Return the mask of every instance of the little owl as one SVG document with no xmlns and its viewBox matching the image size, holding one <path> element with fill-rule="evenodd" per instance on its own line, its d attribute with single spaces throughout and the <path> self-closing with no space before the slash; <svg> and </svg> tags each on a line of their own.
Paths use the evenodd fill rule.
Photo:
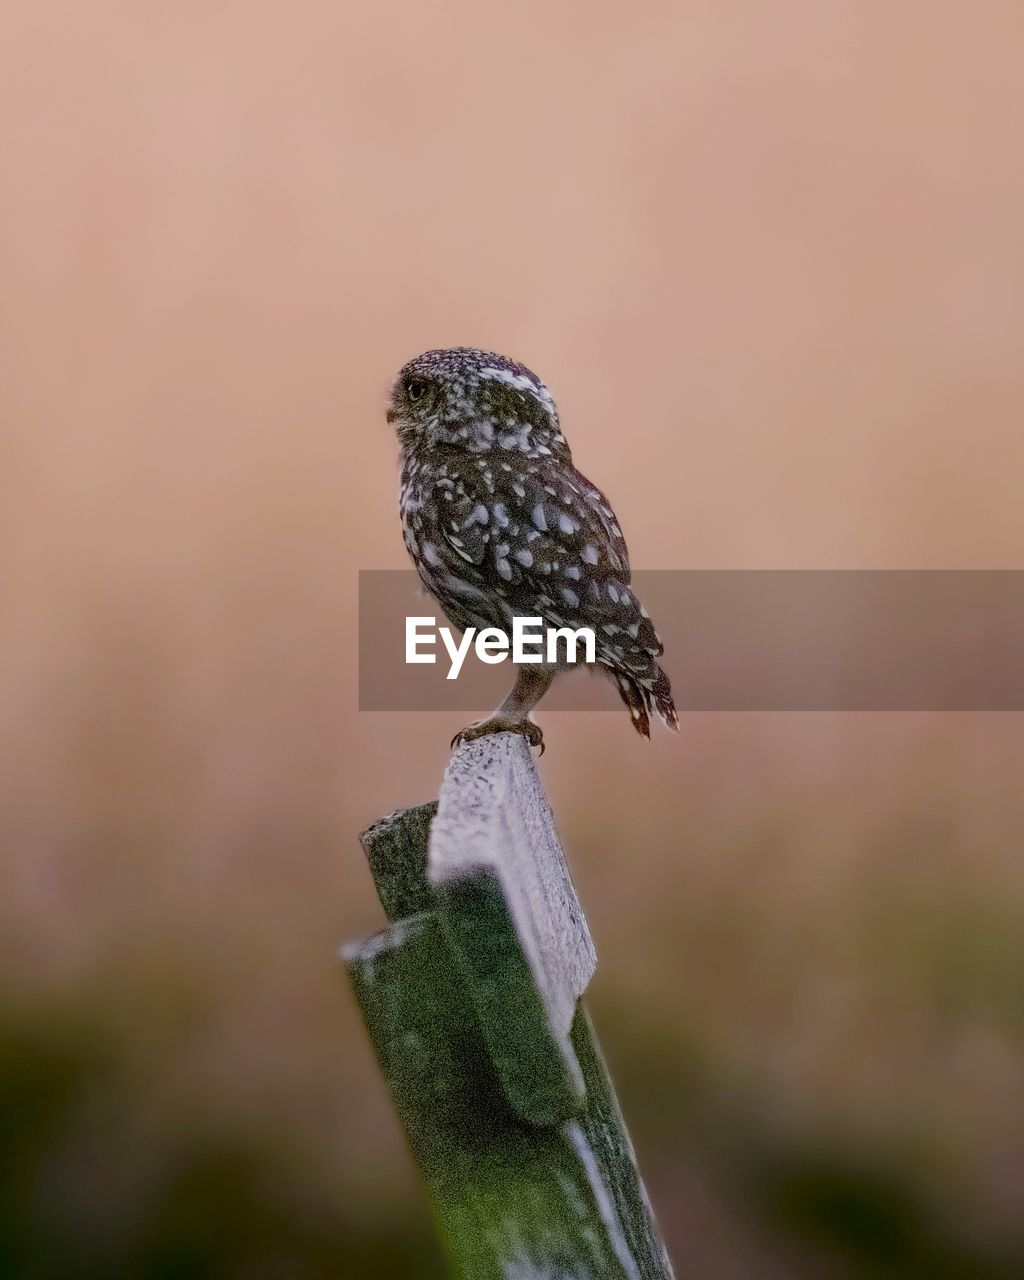
<svg viewBox="0 0 1024 1280">
<path fill-rule="evenodd" d="M 395 426 L 402 450 L 400 509 L 406 547 L 425 586 L 457 629 L 496 627 L 509 632 L 514 616 L 541 618 L 545 627 L 593 628 L 596 639 L 596 667 L 614 680 L 638 733 L 650 737 L 650 712 L 654 710 L 670 729 L 678 725 L 668 677 L 656 661 L 664 648 L 645 609 L 631 590 L 627 547 L 615 515 L 601 491 L 574 468 L 550 390 L 529 369 L 503 356 L 469 347 L 428 351 L 405 364 L 394 381 L 387 418 Z M 514 687 L 493 715 L 460 731 L 455 742 L 503 731 L 517 732 L 543 749 L 542 733 L 529 716 L 559 670 L 559 664 L 518 665 Z"/>
</svg>

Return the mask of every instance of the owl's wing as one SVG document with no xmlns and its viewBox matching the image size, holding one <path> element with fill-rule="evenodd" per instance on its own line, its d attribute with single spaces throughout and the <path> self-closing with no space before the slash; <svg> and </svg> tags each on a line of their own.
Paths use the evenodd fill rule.
<svg viewBox="0 0 1024 1280">
<path fill-rule="evenodd" d="M 499 462 L 463 476 L 455 494 L 443 502 L 441 521 L 445 567 L 463 595 L 469 584 L 485 593 L 493 605 L 489 612 L 497 625 L 505 625 L 512 615 L 540 616 L 548 626 L 590 626 L 595 630 L 600 658 L 611 666 L 632 658 L 646 662 L 663 648 L 651 621 L 630 588 L 630 570 L 625 540 L 612 510 L 602 492 L 572 467 L 559 464 L 515 468 Z"/>
</svg>

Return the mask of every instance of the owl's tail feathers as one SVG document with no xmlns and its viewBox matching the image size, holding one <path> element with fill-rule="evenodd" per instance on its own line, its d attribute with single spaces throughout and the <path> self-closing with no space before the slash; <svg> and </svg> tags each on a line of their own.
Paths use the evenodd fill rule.
<svg viewBox="0 0 1024 1280">
<path fill-rule="evenodd" d="M 669 729 L 678 731 L 678 720 L 668 677 L 658 664 L 652 662 L 653 672 L 641 679 L 616 669 L 613 674 L 622 699 L 630 713 L 634 727 L 638 733 L 650 739 L 650 714 L 654 711 Z"/>
<path fill-rule="evenodd" d="M 677 714 L 668 676 L 658 665 L 657 674 L 652 690 L 652 695 L 656 712 L 667 728 L 678 733 L 679 726 Z"/>
</svg>

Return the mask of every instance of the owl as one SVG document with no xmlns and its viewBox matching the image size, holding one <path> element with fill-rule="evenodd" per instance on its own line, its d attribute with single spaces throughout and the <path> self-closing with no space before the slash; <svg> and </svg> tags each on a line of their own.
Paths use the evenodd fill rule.
<svg viewBox="0 0 1024 1280">
<path fill-rule="evenodd" d="M 673 730 L 678 726 L 669 680 L 657 661 L 664 649 L 649 616 L 631 589 L 627 546 L 614 513 L 603 493 L 574 467 L 552 395 L 542 381 L 525 366 L 493 352 L 463 347 L 428 351 L 405 364 L 393 383 L 387 419 L 395 427 L 401 450 L 400 511 L 405 544 L 423 583 L 457 629 L 497 627 L 508 633 L 515 616 L 541 618 L 545 627 L 593 628 L 597 669 L 615 682 L 638 733 L 649 738 L 652 710 Z M 547 662 L 517 665 L 514 688 L 492 715 L 461 730 L 452 744 L 503 730 L 518 733 L 543 750 L 543 734 L 530 715 L 562 667 Z"/>
</svg>

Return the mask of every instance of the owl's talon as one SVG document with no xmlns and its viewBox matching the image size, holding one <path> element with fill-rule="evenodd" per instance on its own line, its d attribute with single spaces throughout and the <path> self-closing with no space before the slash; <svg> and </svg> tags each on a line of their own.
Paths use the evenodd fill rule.
<svg viewBox="0 0 1024 1280">
<path fill-rule="evenodd" d="M 539 746 L 541 756 L 544 752 L 545 746 L 541 727 L 529 719 L 514 721 L 496 717 L 492 717 L 469 725 L 455 734 L 451 742 L 452 750 L 465 743 L 488 735 L 503 732 L 517 733 L 526 738 L 531 747 Z"/>
</svg>

